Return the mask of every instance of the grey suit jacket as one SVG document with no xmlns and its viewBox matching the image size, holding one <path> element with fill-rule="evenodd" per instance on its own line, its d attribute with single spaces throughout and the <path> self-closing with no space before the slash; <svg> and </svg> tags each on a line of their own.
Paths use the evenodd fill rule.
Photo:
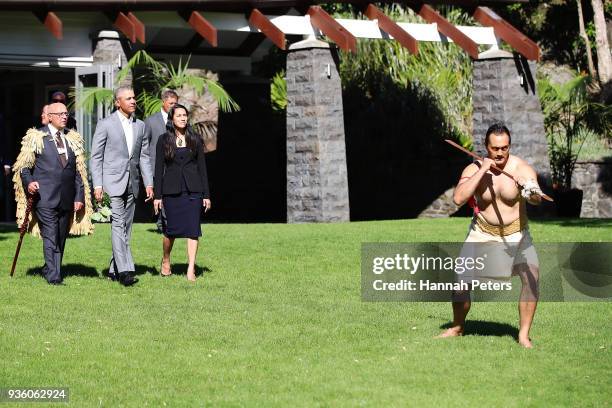
<svg viewBox="0 0 612 408">
<path fill-rule="evenodd" d="M 139 176 L 141 175 L 146 186 L 153 186 L 151 166 L 149 159 L 149 144 L 145 134 L 145 124 L 138 119 L 132 122 L 133 136 L 132 154 L 130 158 L 123 128 L 116 112 L 98 122 L 93 138 L 90 163 L 93 186 L 101 186 L 111 196 L 120 196 L 124 194 L 129 181 L 131 185 L 134 196 L 138 196 L 139 188 Z"/>
<path fill-rule="evenodd" d="M 166 133 L 166 125 L 161 111 L 160 111 L 146 118 L 144 122 L 146 127 L 146 133 L 149 143 L 149 152 L 151 167 L 152 174 L 154 174 L 156 155 L 156 150 L 157 142 L 160 136 Z"/>
</svg>

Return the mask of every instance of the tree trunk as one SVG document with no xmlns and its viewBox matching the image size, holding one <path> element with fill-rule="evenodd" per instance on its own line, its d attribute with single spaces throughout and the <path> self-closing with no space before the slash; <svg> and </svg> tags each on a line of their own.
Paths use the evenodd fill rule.
<svg viewBox="0 0 612 408">
<path fill-rule="evenodd" d="M 583 13 L 582 7 L 581 0 L 577 0 L 578 13 L 579 21 L 579 29 L 580 35 L 585 43 L 587 55 L 588 66 L 589 74 L 592 78 L 596 78 L 596 73 L 593 61 L 590 41 L 585 29 Z"/>
<path fill-rule="evenodd" d="M 612 78 L 612 57 L 610 51 L 607 35 L 607 28 L 604 13 L 602 0 L 591 0 L 594 14 L 594 19 L 596 34 L 596 44 L 598 60 L 598 70 L 600 83 L 603 85 L 607 84 Z"/>
<path fill-rule="evenodd" d="M 188 85 L 184 85 L 178 92 L 180 96 L 180 103 L 186 106 L 190 111 L 190 121 L 196 131 L 202 138 L 206 152 L 210 152 L 216 150 L 217 144 L 217 138 L 218 116 L 219 109 L 217 101 L 211 95 L 207 90 L 199 96 L 193 88 Z M 187 74 L 194 75 L 218 81 L 218 75 L 212 72 L 202 69 L 188 69 Z"/>
</svg>

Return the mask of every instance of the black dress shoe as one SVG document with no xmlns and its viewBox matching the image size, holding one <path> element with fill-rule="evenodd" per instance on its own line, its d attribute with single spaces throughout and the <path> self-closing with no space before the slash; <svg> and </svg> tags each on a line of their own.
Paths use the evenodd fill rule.
<svg viewBox="0 0 612 408">
<path fill-rule="evenodd" d="M 130 286 L 138 282 L 138 279 L 132 276 L 131 273 L 127 272 L 122 272 L 118 274 L 118 279 L 120 283 L 124 286 Z"/>
<path fill-rule="evenodd" d="M 48 282 L 50 285 L 63 286 L 65 285 L 63 281 L 64 280 L 59 279 L 49 280 Z"/>
<path fill-rule="evenodd" d="M 120 278 L 118 278 L 118 274 L 113 272 L 108 272 L 107 278 L 112 281 L 116 281 Z"/>
</svg>

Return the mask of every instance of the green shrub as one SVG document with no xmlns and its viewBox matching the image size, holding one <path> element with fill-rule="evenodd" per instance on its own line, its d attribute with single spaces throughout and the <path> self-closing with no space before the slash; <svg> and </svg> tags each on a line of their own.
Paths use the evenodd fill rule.
<svg viewBox="0 0 612 408">
<path fill-rule="evenodd" d="M 460 141 L 465 145 L 471 146 L 472 122 L 472 64 L 470 58 L 465 51 L 455 44 L 446 44 L 419 42 L 419 55 L 413 55 L 397 41 L 373 40 L 359 40 L 356 54 L 342 52 L 340 71 L 343 87 L 359 87 L 367 96 L 378 91 L 379 77 L 384 76 L 389 78 L 398 86 L 407 89 L 419 89 L 432 96 L 435 103 L 444 116 L 444 120 L 450 136 Z M 384 12 L 396 22 L 423 23 L 422 19 L 409 9 L 396 5 L 384 7 Z M 457 25 L 474 24 L 469 15 L 457 9 L 449 8 L 442 10 L 448 20 Z"/>
</svg>

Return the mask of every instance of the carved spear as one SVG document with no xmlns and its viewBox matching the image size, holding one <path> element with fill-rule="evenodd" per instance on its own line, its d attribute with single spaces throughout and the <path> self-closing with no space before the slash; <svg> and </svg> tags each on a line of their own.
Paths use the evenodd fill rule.
<svg viewBox="0 0 612 408">
<path fill-rule="evenodd" d="M 448 139 L 445 139 L 446 142 L 465 153 L 478 160 L 483 161 L 485 160 L 479 156 L 456 143 Z M 492 163 L 490 167 L 500 172 L 510 178 L 516 183 L 520 185 L 514 177 L 510 174 L 501 169 Z M 546 200 L 551 202 L 555 201 L 551 197 L 541 192 L 540 196 Z"/>
<path fill-rule="evenodd" d="M 10 273 L 10 277 L 13 277 L 17 261 L 22 243 L 24 235 L 25 235 L 28 229 L 29 223 L 29 216 L 31 212 L 34 200 L 34 195 L 29 195 L 25 212 L 24 220 L 19 230 L 20 234 L 18 243 L 12 265 Z"/>
</svg>

